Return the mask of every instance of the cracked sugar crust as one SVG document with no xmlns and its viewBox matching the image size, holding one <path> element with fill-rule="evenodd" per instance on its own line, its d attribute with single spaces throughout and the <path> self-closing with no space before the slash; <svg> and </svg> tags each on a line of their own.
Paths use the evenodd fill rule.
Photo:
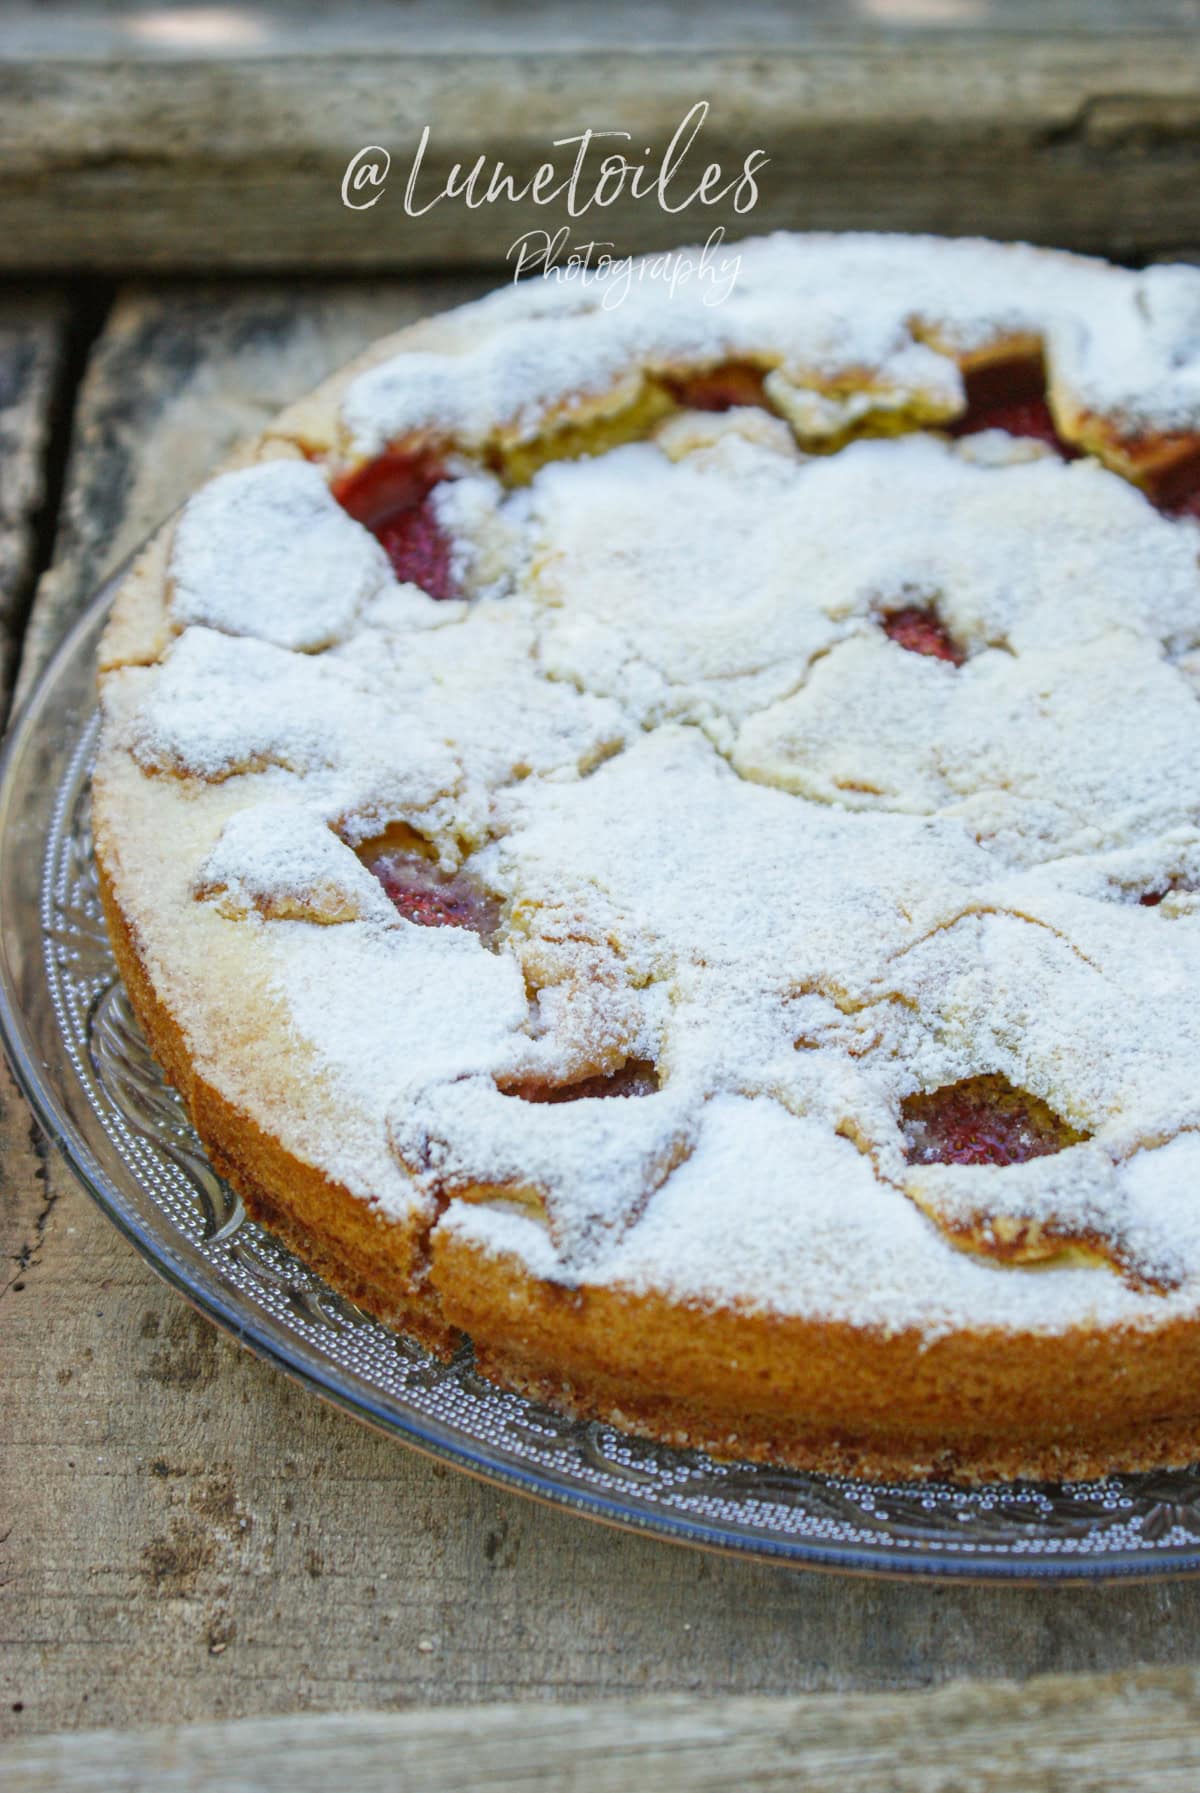
<svg viewBox="0 0 1200 1793">
<path fill-rule="evenodd" d="M 502 424 L 522 438 L 536 436 L 591 395 L 629 397 L 645 372 L 744 361 L 768 368 L 767 394 L 803 437 L 833 438 L 873 408 L 894 414 L 917 402 L 925 422 L 954 416 L 963 403 L 959 357 L 980 353 L 998 342 L 1035 339 L 1045 344 L 1053 400 L 1074 419 L 1088 413 L 1110 420 L 1122 433 L 1192 431 L 1200 420 L 1200 288 L 1189 268 L 1158 266 L 1137 274 L 1080 257 L 982 241 L 848 235 L 779 235 L 738 244 L 739 277 L 724 303 L 707 303 L 701 283 L 669 292 L 662 281 L 642 280 L 623 304 L 599 280 L 586 289 L 568 282 L 531 282 L 516 300 L 503 293 L 475 309 L 484 330 L 454 341 L 452 354 L 425 351 L 383 360 L 349 384 L 340 413 L 344 438 L 366 457 L 410 433 L 428 432 L 473 445 Z"/>
<path fill-rule="evenodd" d="M 646 443 L 543 470 L 528 495 L 534 551 L 532 589 L 547 611 L 543 657 L 553 675 L 617 693 L 644 725 L 669 718 L 695 720 L 734 753 L 740 771 L 828 800 L 890 795 L 898 807 L 930 808 L 969 792 L 975 774 L 946 763 L 937 725 L 915 726 L 922 705 L 957 702 L 965 718 L 981 706 L 971 687 L 980 676 L 1000 681 L 999 702 L 1020 704 L 1032 652 L 1068 654 L 1118 629 L 1149 640 L 1148 651 L 1177 657 L 1196 645 L 1200 590 L 1194 534 L 1158 514 L 1138 492 L 1089 461 L 1066 468 L 1050 458 L 1006 467 L 1002 480 L 943 440 L 921 435 L 853 444 L 832 457 L 799 461 L 743 437 L 736 416 L 711 446 L 663 469 L 661 448 Z M 892 611 L 930 602 L 972 665 L 965 678 L 887 643 L 877 625 Z M 960 749 L 969 761 L 987 755 L 981 727 Z M 687 615 L 658 598 L 663 591 L 680 592 Z M 1020 743 L 1005 717 L 1006 750 Z"/>
<path fill-rule="evenodd" d="M 611 313 L 546 287 L 475 306 L 282 420 L 261 452 L 304 451 L 216 477 L 181 513 L 151 628 L 122 616 L 104 682 L 106 732 L 97 779 L 97 839 L 157 980 L 189 1018 L 197 1061 L 311 1162 L 392 1217 L 415 1213 L 546 1278 L 929 1333 L 982 1324 L 1051 1331 L 1086 1321 L 1151 1322 L 1198 1308 L 1200 1240 L 1190 1198 L 1200 1082 L 1197 779 L 1200 768 L 1200 532 L 1088 457 L 1070 464 L 996 429 L 955 442 L 919 429 L 962 412 L 962 362 L 998 344 L 1041 340 L 1060 424 L 1095 412 L 1111 430 L 1196 428 L 1197 275 L 1184 269 L 1137 275 L 1022 249 L 850 237 L 748 244 L 736 302 L 709 310 L 644 289 Z M 459 594 L 446 602 L 395 576 L 377 541 L 330 496 L 341 470 L 407 436 L 442 444 L 443 475 L 428 499 Z M 1023 1164 L 910 1164 L 901 1123 L 907 1098 L 998 1075 L 1048 1106 L 1078 1142 Z M 556 462 L 555 434 L 587 399 L 593 426 L 644 402 L 647 371 L 748 358 L 766 368 L 767 409 L 638 411 L 640 439 Z M 374 843 L 396 840 L 499 917 L 486 933 L 408 920 L 368 869 Z M 911 432 L 809 454 L 884 412 Z M 628 1064 L 655 1067 L 623 1101 L 597 1093 Z M 511 462 L 513 441 L 548 448 L 549 464 Z M 266 1020 L 258 1043 L 238 1002 L 249 989 Z M 900 644 L 942 641 L 941 658 Z"/>
</svg>

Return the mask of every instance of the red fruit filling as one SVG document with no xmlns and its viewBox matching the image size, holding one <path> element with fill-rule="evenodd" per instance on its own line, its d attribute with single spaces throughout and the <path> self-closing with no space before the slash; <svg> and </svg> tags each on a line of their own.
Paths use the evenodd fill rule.
<svg viewBox="0 0 1200 1793">
<path fill-rule="evenodd" d="M 991 1074 L 966 1079 L 932 1092 L 911 1095 L 900 1106 L 906 1161 L 911 1164 L 1010 1165 L 1058 1152 L 1086 1137 L 1069 1126 L 1041 1099 L 1012 1085 L 1003 1075 Z"/>
<path fill-rule="evenodd" d="M 1045 374 L 1041 359 L 1027 359 L 997 364 L 966 375 L 967 410 L 951 427 L 950 434 L 959 437 L 988 429 L 999 429 L 1015 436 L 1037 439 L 1051 447 L 1065 460 L 1078 458 L 1079 451 L 1058 436 L 1045 396 Z"/>
<path fill-rule="evenodd" d="M 386 551 L 398 579 L 417 584 L 433 599 L 444 600 L 457 596 L 452 569 L 452 544 L 440 526 L 431 500 L 434 491 L 447 477 L 441 464 L 432 455 L 386 453 L 336 484 L 333 493 L 346 511 L 375 535 Z"/>
<path fill-rule="evenodd" d="M 1200 456 L 1193 456 L 1154 481 L 1151 495 L 1156 507 L 1168 515 L 1175 517 L 1189 516 L 1200 519 Z"/>
<path fill-rule="evenodd" d="M 908 651 L 936 658 L 958 666 L 963 665 L 966 655 L 952 637 L 933 609 L 923 606 L 908 606 L 884 615 L 882 626 L 887 636 Z"/>
<path fill-rule="evenodd" d="M 386 552 L 398 579 L 416 584 L 435 600 L 444 601 L 457 596 L 452 570 L 451 545 L 439 524 L 430 500 L 426 499 L 418 508 L 401 514 L 375 532 Z"/>
<path fill-rule="evenodd" d="M 716 367 L 679 376 L 664 376 L 663 383 L 676 401 L 684 408 L 721 413 L 737 407 L 754 406 L 768 408 L 763 389 L 764 370 L 750 363 L 729 362 Z"/>
<path fill-rule="evenodd" d="M 487 940 L 494 934 L 499 918 L 498 905 L 460 874 L 447 874 L 418 853 L 392 849 L 364 859 L 367 868 L 377 879 L 401 916 L 419 926 L 467 928 Z"/>
<path fill-rule="evenodd" d="M 1196 887 L 1180 878 L 1170 878 L 1163 884 L 1142 894 L 1138 899 L 1139 905 L 1147 907 L 1155 907 L 1160 905 L 1167 895 L 1177 892 L 1193 892 Z"/>
<path fill-rule="evenodd" d="M 1000 429 L 1014 436 L 1037 439 L 1052 447 L 1065 460 L 1077 458 L 1078 452 L 1058 435 L 1047 402 L 1040 397 L 1002 403 L 988 408 L 955 428 L 954 433 L 959 435 L 986 429 Z"/>
<path fill-rule="evenodd" d="M 656 1093 L 659 1087 L 656 1067 L 651 1061 L 631 1060 L 609 1075 L 598 1075 L 568 1084 L 553 1085 L 529 1081 L 508 1085 L 503 1092 L 529 1102 L 542 1103 L 558 1103 L 582 1098 L 639 1097 Z"/>
</svg>

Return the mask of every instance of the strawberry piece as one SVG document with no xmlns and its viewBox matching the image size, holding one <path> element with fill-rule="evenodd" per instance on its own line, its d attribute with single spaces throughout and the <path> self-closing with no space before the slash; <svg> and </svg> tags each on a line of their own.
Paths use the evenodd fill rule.
<svg viewBox="0 0 1200 1793">
<path fill-rule="evenodd" d="M 334 494 L 345 510 L 373 533 L 385 549 L 398 579 L 417 584 L 431 597 L 440 601 L 457 596 L 452 571 L 452 545 L 438 522 L 430 497 L 447 476 L 439 461 L 429 454 L 405 455 L 389 451 L 334 486 Z"/>
<path fill-rule="evenodd" d="M 415 852 L 390 851 L 366 862 L 367 868 L 377 879 L 401 916 L 418 926 L 437 927 L 449 926 L 469 929 L 486 940 L 494 934 L 498 921 L 498 906 L 460 874 L 447 874 Z"/>
<path fill-rule="evenodd" d="M 978 369 L 965 377 L 967 407 L 964 415 L 950 426 L 950 433 L 958 437 L 989 429 L 1000 429 L 1014 436 L 1036 439 L 1051 447 L 1065 460 L 1077 459 L 1079 452 L 1058 435 L 1045 395 L 1045 369 L 1040 357 L 1024 357 Z"/>
<path fill-rule="evenodd" d="M 1002 1074 L 969 1078 L 935 1091 L 911 1096 L 900 1105 L 906 1160 L 909 1164 L 1010 1165 L 1053 1154 L 1086 1137 L 1069 1126 L 1040 1098 L 1014 1087 Z"/>
<path fill-rule="evenodd" d="M 921 606 L 906 606 L 883 617 L 883 628 L 887 636 L 908 651 L 936 658 L 958 666 L 962 665 L 966 656 L 932 609 Z"/>
<path fill-rule="evenodd" d="M 1000 429 L 1013 436 L 1036 439 L 1055 449 L 1061 459 L 1070 460 L 1078 457 L 1078 452 L 1058 435 L 1049 407 L 1044 399 L 1034 397 L 999 403 L 966 418 L 954 428 L 957 435 L 987 429 Z"/>
<path fill-rule="evenodd" d="M 965 415 L 952 426 L 951 433 L 958 437 L 989 429 L 1000 429 L 1013 436 L 1036 439 L 1053 448 L 1062 460 L 1078 459 L 1079 451 L 1062 439 L 1058 434 L 1048 405 L 1043 397 L 1025 397 L 998 401 L 984 406 L 971 406 Z"/>
<path fill-rule="evenodd" d="M 397 579 L 416 584 L 435 600 L 442 601 L 455 597 L 456 589 L 452 573 L 451 544 L 437 521 L 430 499 L 426 498 L 419 506 L 394 516 L 374 531 L 389 557 Z"/>
<path fill-rule="evenodd" d="M 1158 907 L 1168 895 L 1176 892 L 1193 894 L 1197 886 L 1187 883 L 1183 878 L 1173 877 L 1161 886 L 1147 891 L 1138 898 L 1139 905 L 1147 907 Z"/>
<path fill-rule="evenodd" d="M 1150 493 L 1153 502 L 1159 510 L 1170 516 L 1200 518 L 1200 456 L 1192 456 L 1152 483 Z"/>
<path fill-rule="evenodd" d="M 1159 505 L 1171 517 L 1190 517 L 1200 519 L 1200 480 L 1198 480 L 1196 487 L 1182 499 L 1168 505 Z"/>
<path fill-rule="evenodd" d="M 446 476 L 441 463 L 429 453 L 405 454 L 388 451 L 337 482 L 333 488 L 335 498 L 349 514 L 375 533 L 399 513 L 418 506 Z"/>
</svg>

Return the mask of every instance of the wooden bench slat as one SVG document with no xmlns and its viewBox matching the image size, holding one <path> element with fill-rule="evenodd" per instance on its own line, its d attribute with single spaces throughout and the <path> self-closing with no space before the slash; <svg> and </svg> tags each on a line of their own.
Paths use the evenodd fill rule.
<svg viewBox="0 0 1200 1793">
<path fill-rule="evenodd" d="M 592 211 L 570 225 L 574 240 L 611 239 L 623 253 L 703 239 L 717 223 L 740 235 L 776 227 L 910 229 L 1025 237 L 1070 247 L 1141 256 L 1196 242 L 1195 146 L 1200 133 L 1200 32 L 1183 18 L 1174 30 L 1140 26 L 1132 8 L 1125 29 L 1080 30 L 1032 14 L 1022 28 L 1005 30 L 991 7 L 976 30 L 885 31 L 888 20 L 921 20 L 921 8 L 883 6 L 852 35 L 835 29 L 740 47 L 664 43 L 630 25 L 629 51 L 549 34 L 537 45 L 447 50 L 390 39 L 376 49 L 293 53 L 32 59 L 0 55 L 0 268 L 132 270 L 410 268 L 499 265 L 524 230 L 570 223 L 563 204 L 442 202 L 415 218 L 401 205 L 405 175 L 425 124 L 433 131 L 419 190 L 421 202 L 439 192 L 451 165 L 485 155 L 526 178 L 550 155 L 568 164 L 574 152 L 551 146 L 588 128 L 629 130 L 635 157 L 649 144 L 657 161 L 687 110 L 701 98 L 713 107 L 693 157 L 697 176 L 711 158 L 733 171 L 756 146 L 769 154 L 758 205 L 741 218 L 726 204 L 671 217 L 651 198 Z M 393 180 L 372 210 L 352 213 L 341 204 L 341 178 L 354 151 L 374 141 L 393 154 Z"/>
<path fill-rule="evenodd" d="M 756 1699 L 666 1699 L 565 1706 L 508 1705 L 384 1714 L 310 1716 L 204 1724 L 136 1733 L 86 1732 L 37 1739 L 0 1750 L 9 1793 L 326 1793 L 331 1786 L 371 1793 L 549 1793 L 549 1789 L 599 1793 L 725 1793 L 729 1788 L 784 1793 L 800 1788 L 842 1793 L 940 1793 L 967 1786 L 985 1793 L 1054 1793 L 1068 1785 L 1103 1793 L 1190 1793 L 1200 1772 L 1200 1682 L 1194 1670 L 1116 1676 L 1048 1677 L 1025 1686 L 960 1684 L 928 1693 Z"/>
</svg>

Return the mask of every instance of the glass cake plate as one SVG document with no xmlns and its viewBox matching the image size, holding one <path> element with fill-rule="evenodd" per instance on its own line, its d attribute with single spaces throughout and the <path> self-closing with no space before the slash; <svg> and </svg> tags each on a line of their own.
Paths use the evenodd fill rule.
<svg viewBox="0 0 1200 1793">
<path fill-rule="evenodd" d="M 212 1169 L 181 1105 L 147 1049 L 114 966 L 99 905 L 89 829 L 89 773 L 96 741 L 95 652 L 116 579 L 73 628 L 10 735 L 0 771 L 0 1026 L 13 1066 L 43 1126 L 97 1202 L 158 1272 L 219 1326 L 340 1407 L 461 1469 L 584 1515 L 659 1536 L 801 1566 L 890 1574 L 968 1578 L 1059 1579 L 1200 1572 L 1200 1468 L 1059 1485 L 1015 1484 L 968 1490 L 945 1485 L 873 1483 L 714 1459 L 628 1437 L 605 1424 L 573 1422 L 489 1384 L 474 1368 L 469 1347 L 446 1366 L 356 1309 L 246 1217 L 238 1197 Z"/>
</svg>

